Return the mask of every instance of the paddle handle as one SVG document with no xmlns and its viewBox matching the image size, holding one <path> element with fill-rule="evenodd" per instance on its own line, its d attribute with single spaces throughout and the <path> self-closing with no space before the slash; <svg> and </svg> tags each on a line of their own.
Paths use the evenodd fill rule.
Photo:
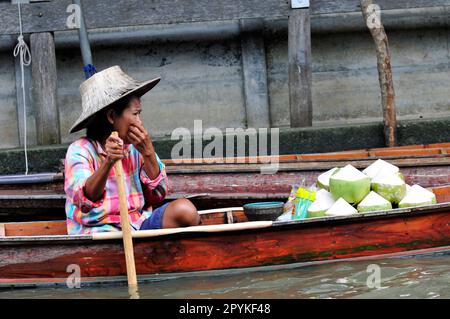
<svg viewBox="0 0 450 319">
<path fill-rule="evenodd" d="M 134 254 L 130 222 L 129 221 L 128 208 L 125 189 L 123 173 L 123 169 L 121 160 L 117 160 L 114 165 L 119 198 L 119 205 L 121 220 L 121 226 L 122 230 L 127 272 L 128 284 L 130 286 L 137 286 L 137 278 L 135 266 Z M 118 138 L 118 134 L 115 130 L 111 135 Z"/>
</svg>

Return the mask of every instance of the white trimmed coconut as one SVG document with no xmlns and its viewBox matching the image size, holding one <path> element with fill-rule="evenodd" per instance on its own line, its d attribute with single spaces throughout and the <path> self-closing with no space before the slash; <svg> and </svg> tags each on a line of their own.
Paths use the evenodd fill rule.
<svg viewBox="0 0 450 319">
<path fill-rule="evenodd" d="M 413 185 L 409 190 L 405 196 L 400 202 L 398 206 L 401 208 L 413 207 L 427 205 L 435 204 L 437 203 L 435 194 L 433 192 L 418 185 Z"/>
<path fill-rule="evenodd" d="M 325 172 L 318 176 L 317 182 L 317 186 L 328 191 L 329 191 L 329 180 L 331 176 L 338 168 L 336 167 Z"/>
<path fill-rule="evenodd" d="M 393 209 L 392 208 L 391 202 L 390 202 L 372 190 L 358 205 L 357 208 L 358 212 L 362 213 L 367 212 L 385 210 Z"/>
<path fill-rule="evenodd" d="M 325 212 L 335 203 L 335 201 L 331 193 L 323 189 L 320 189 L 316 194 L 316 199 L 309 207 L 307 213 L 308 211 L 308 218 L 319 217 L 325 216 Z"/>
<path fill-rule="evenodd" d="M 399 168 L 398 167 L 387 162 L 381 159 L 379 159 L 373 163 L 366 168 L 362 172 L 368 176 L 372 179 L 382 171 L 384 171 L 387 173 L 395 173 L 399 172 Z"/>
<path fill-rule="evenodd" d="M 357 204 L 365 198 L 370 191 L 370 178 L 351 165 L 349 164 L 344 167 L 337 170 L 335 172 L 330 178 L 329 187 L 330 185 L 330 191 L 335 199 L 342 197 L 344 199 L 349 203 L 353 203 Z"/>
<path fill-rule="evenodd" d="M 406 193 L 408 193 L 410 191 L 411 187 L 410 185 L 406 184 Z"/>
<path fill-rule="evenodd" d="M 399 173 L 395 173 L 389 172 L 383 170 L 377 175 L 372 179 L 371 185 L 373 190 L 387 200 L 392 203 L 398 204 L 402 200 L 406 194 L 406 185 L 404 181 L 400 176 Z"/>
<path fill-rule="evenodd" d="M 326 211 L 325 215 L 328 216 L 343 216 L 350 215 L 358 213 L 358 211 L 342 198 L 340 198 Z"/>
</svg>

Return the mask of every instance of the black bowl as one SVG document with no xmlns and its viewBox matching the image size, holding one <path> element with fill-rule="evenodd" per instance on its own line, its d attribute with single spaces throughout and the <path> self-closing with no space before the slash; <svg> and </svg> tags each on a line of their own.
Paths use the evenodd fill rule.
<svg viewBox="0 0 450 319">
<path fill-rule="evenodd" d="M 257 203 L 250 203 L 243 206 L 245 215 L 249 221 L 273 221 L 277 219 L 283 212 L 283 208 L 284 204 L 283 202 L 259 202 Z"/>
</svg>

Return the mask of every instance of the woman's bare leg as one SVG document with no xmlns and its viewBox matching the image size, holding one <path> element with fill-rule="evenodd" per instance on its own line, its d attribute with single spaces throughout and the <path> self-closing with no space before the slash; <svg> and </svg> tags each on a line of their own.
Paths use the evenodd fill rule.
<svg viewBox="0 0 450 319">
<path fill-rule="evenodd" d="M 187 199 L 177 199 L 177 200 L 170 202 L 166 208 L 163 217 L 162 228 L 171 228 L 182 227 L 195 226 L 200 224 L 200 217 L 195 206 Z"/>
</svg>

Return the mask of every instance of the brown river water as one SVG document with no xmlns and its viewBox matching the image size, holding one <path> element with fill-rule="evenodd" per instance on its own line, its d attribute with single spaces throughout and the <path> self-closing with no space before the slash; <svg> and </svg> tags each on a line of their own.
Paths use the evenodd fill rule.
<svg viewBox="0 0 450 319">
<path fill-rule="evenodd" d="M 281 267 L 264 267 L 257 270 L 239 269 L 230 271 L 199 273 L 183 276 L 172 276 L 158 277 L 139 285 L 139 294 L 141 299 L 152 298 L 228 298 L 249 299 L 268 298 L 272 299 L 313 298 L 417 298 L 425 299 L 450 298 L 450 250 L 439 253 L 402 257 L 354 261 L 345 261 L 313 265 L 292 265 Z M 122 284 L 108 285 L 101 286 L 90 286 L 73 289 L 65 287 L 29 289 L 0 289 L 0 298 L 90 298 L 129 298 L 127 286 Z M 373 266 L 378 268 L 379 277 L 374 277 Z M 375 285 L 374 278 L 381 279 Z"/>
</svg>

